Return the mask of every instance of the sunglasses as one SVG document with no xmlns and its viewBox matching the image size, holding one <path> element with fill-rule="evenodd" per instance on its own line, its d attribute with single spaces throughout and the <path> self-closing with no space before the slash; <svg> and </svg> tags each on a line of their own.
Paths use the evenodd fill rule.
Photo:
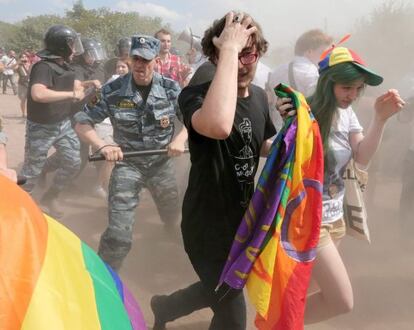
<svg viewBox="0 0 414 330">
<path fill-rule="evenodd" d="M 249 65 L 255 63 L 257 60 L 259 55 L 256 53 L 245 53 L 239 55 L 238 58 L 241 64 L 245 65 Z"/>
</svg>

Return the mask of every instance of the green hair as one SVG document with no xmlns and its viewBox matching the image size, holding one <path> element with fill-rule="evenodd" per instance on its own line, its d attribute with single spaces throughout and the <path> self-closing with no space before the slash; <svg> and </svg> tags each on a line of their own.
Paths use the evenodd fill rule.
<svg viewBox="0 0 414 330">
<path fill-rule="evenodd" d="M 310 106 L 314 115 L 318 122 L 320 128 L 324 149 L 327 149 L 329 135 L 334 115 L 337 110 L 337 102 L 334 93 L 334 83 L 348 84 L 361 79 L 365 79 L 365 73 L 351 62 L 345 62 L 333 66 L 323 71 L 320 75 L 315 92 L 308 100 Z"/>
<path fill-rule="evenodd" d="M 361 79 L 365 79 L 365 73 L 351 62 L 343 62 L 335 65 L 325 70 L 320 74 L 315 92 L 308 100 L 308 103 L 319 125 L 324 150 L 325 160 L 325 171 L 328 167 L 328 159 L 329 145 L 328 140 L 334 116 L 337 110 L 337 102 L 334 93 L 334 87 L 335 83 L 345 84 L 349 84 Z"/>
</svg>

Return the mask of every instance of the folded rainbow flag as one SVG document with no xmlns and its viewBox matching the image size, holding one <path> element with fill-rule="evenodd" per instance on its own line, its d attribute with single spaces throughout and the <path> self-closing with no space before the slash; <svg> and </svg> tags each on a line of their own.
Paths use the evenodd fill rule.
<svg viewBox="0 0 414 330">
<path fill-rule="evenodd" d="M 117 275 L 84 243 L 63 225 L 41 212 L 29 195 L 8 179 L 0 175 L 0 323 L 0 329 L 30 329 L 34 330 L 45 329 L 61 330 L 76 329 L 140 329 L 146 329 L 142 314 L 136 301 Z"/>
<path fill-rule="evenodd" d="M 259 329 L 286 330 L 303 329 L 305 302 L 313 261 L 316 255 L 322 212 L 323 160 L 323 149 L 318 125 L 311 112 L 303 95 L 282 84 L 274 89 L 291 98 L 298 114 L 287 119 L 284 126 L 275 139 L 251 201 L 238 230 L 220 280 L 220 285 L 224 282 L 233 288 L 240 289 L 246 284 L 249 297 L 257 312 L 255 324 Z"/>
</svg>

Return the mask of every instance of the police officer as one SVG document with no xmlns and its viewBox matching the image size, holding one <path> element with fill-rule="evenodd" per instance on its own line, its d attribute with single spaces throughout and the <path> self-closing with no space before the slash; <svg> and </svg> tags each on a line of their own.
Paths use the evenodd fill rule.
<svg viewBox="0 0 414 330">
<path fill-rule="evenodd" d="M 87 97 L 79 102 L 74 102 L 71 107 L 73 114 L 81 110 L 86 102 L 94 97 L 97 89 L 101 88 L 101 86 L 105 81 L 104 70 L 102 61 L 106 58 L 105 50 L 102 45 L 98 40 L 91 38 L 81 38 L 81 41 L 84 52 L 82 54 L 75 56 L 71 65 L 75 73 L 74 89 L 80 89 L 84 88 Z M 46 180 L 46 174 L 57 170 L 60 166 L 59 155 L 55 153 L 48 158 L 41 175 L 39 179 L 41 184 L 44 185 Z M 89 145 L 85 144 L 80 141 L 80 147 L 81 167 L 78 173 L 80 173 L 87 163 L 89 149 Z"/>
<path fill-rule="evenodd" d="M 119 59 L 125 61 L 128 59 L 131 46 L 131 38 L 127 37 L 122 37 L 124 38 L 119 39 L 117 43 L 115 51 L 115 55 L 116 57 L 110 59 L 106 62 L 104 66 L 105 76 L 105 81 L 106 81 L 112 77 L 116 72 L 116 64 Z"/>
<path fill-rule="evenodd" d="M 3 133 L 2 120 L 0 116 L 0 175 L 3 175 L 16 182 L 17 180 L 16 172 L 12 169 L 8 168 L 7 163 L 7 155 L 5 145 L 6 147 L 7 138 L 4 132 Z"/>
<path fill-rule="evenodd" d="M 84 111 L 75 115 L 76 124 L 75 129 L 82 139 L 88 142 L 105 156 L 107 161 L 117 161 L 111 175 L 109 191 L 109 225 L 101 238 L 98 254 L 116 271 L 120 268 L 123 260 L 131 248 L 134 219 L 134 211 L 138 203 L 139 193 L 143 187 L 148 188 L 154 198 L 159 214 L 167 229 L 172 227 L 177 223 L 179 212 L 179 203 L 178 192 L 172 160 L 169 156 L 177 156 L 182 154 L 188 133 L 184 127 L 173 139 L 174 129 L 174 120 L 179 113 L 177 99 L 180 89 L 177 83 L 154 72 L 154 68 L 160 48 L 160 42 L 155 38 L 144 35 L 132 36 L 132 44 L 130 54 L 132 62 L 132 72 L 103 86 L 101 97 L 95 106 L 85 106 Z M 92 126 L 108 117 L 111 121 L 114 129 L 114 140 L 117 145 L 107 145 L 97 135 Z M 168 148 L 168 155 L 149 156 L 123 159 L 123 152 L 156 149 Z"/>
<path fill-rule="evenodd" d="M 46 207 L 48 212 L 57 217 L 63 216 L 57 204 L 57 197 L 77 172 L 80 164 L 79 151 L 79 140 L 71 125 L 70 117 L 72 102 L 81 100 L 84 96 L 83 88 L 74 88 L 75 72 L 69 67 L 68 63 L 75 54 L 81 54 L 83 50 L 77 33 L 69 27 L 61 25 L 53 25 L 47 31 L 44 38 L 45 49 L 37 54 L 42 60 L 33 65 L 31 72 L 28 93 L 27 117 L 24 163 L 22 173 L 27 179 L 24 189 L 31 193 L 33 189 L 45 163 L 49 149 L 54 146 L 59 157 L 60 165 L 54 178 L 52 186 L 46 191 L 41 200 L 42 204 Z"/>
<path fill-rule="evenodd" d="M 106 59 L 105 51 L 101 43 L 97 40 L 93 38 L 82 38 L 81 40 L 84 51 L 81 55 L 75 57 L 74 60 L 73 67 L 75 70 L 76 77 L 75 79 L 80 82 L 85 86 L 83 87 L 95 86 L 99 88 L 105 81 L 104 67 L 102 62 Z"/>
</svg>

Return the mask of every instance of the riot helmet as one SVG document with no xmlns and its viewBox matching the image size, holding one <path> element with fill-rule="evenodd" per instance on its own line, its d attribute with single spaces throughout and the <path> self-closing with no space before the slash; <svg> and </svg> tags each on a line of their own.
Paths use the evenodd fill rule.
<svg viewBox="0 0 414 330">
<path fill-rule="evenodd" d="M 62 58 L 68 60 L 71 55 L 79 55 L 83 53 L 83 49 L 81 41 L 79 35 L 72 28 L 62 25 L 54 25 L 49 27 L 44 37 L 44 41 L 45 49 L 39 52 L 38 55 L 39 57 L 55 59 L 58 58 Z"/>
<path fill-rule="evenodd" d="M 99 62 L 105 59 L 106 59 L 106 53 L 101 42 L 97 41 L 96 39 L 90 38 L 82 38 L 81 40 L 84 51 L 83 55 L 84 59 L 86 56 L 90 58 L 94 62 Z"/>
<path fill-rule="evenodd" d="M 129 54 L 131 46 L 131 38 L 127 37 L 125 37 L 118 40 L 116 49 L 115 50 L 115 55 L 121 58 L 130 56 L 129 55 Z"/>
</svg>

